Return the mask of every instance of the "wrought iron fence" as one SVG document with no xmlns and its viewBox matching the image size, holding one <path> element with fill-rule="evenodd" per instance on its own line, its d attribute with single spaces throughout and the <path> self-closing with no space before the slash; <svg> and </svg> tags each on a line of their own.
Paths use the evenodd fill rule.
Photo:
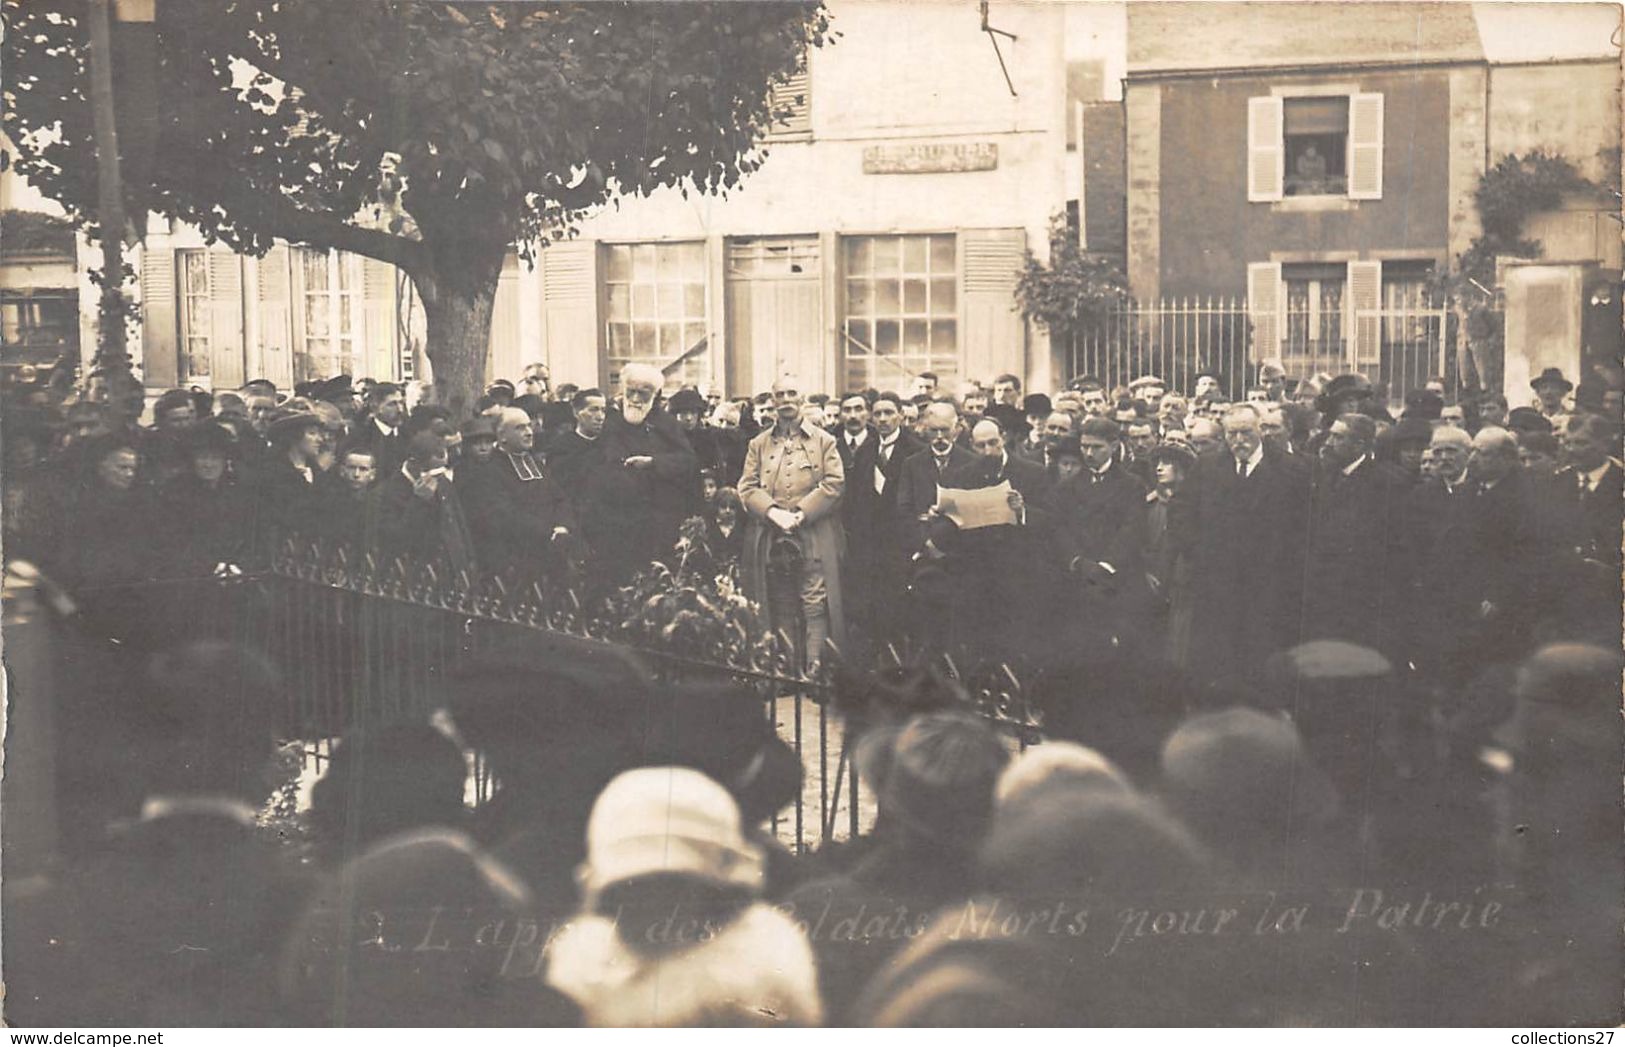
<svg viewBox="0 0 1625 1047">
<path fill-rule="evenodd" d="M 1279 345 L 1254 346 L 1254 331 L 1246 299 L 1184 298 L 1124 303 L 1091 328 L 1071 335 L 1071 376 L 1092 375 L 1109 387 L 1124 385 L 1142 374 L 1157 374 L 1171 389 L 1189 393 L 1198 374 L 1214 374 L 1230 399 L 1242 399 L 1261 362 L 1275 358 L 1295 377 L 1358 371 L 1384 385 L 1394 402 L 1435 375 L 1445 379 L 1447 391 L 1457 390 L 1459 381 L 1448 309 L 1423 299 L 1398 301 L 1387 308 L 1358 311 L 1349 317 L 1318 302 L 1292 304 L 1284 312 Z M 1355 353 L 1345 321 L 1376 325 L 1381 333 L 1373 352 Z"/>
<path fill-rule="evenodd" d="M 319 770 L 334 740 L 355 728 L 408 718 L 423 721 L 448 704 L 450 683 L 460 669 L 540 634 L 568 652 L 634 657 L 656 683 L 719 678 L 754 692 L 764 715 L 802 762 L 805 786 L 773 826 L 783 840 L 801 850 L 866 830 L 874 806 L 861 793 L 852 758 L 854 726 L 841 711 L 838 690 L 844 667 L 834 651 L 809 673 L 789 638 L 762 630 L 755 607 L 724 584 L 698 584 L 657 568 L 612 591 L 584 601 L 575 590 L 446 572 L 435 565 L 378 559 L 350 548 L 296 540 L 284 543 L 267 570 L 242 583 L 207 585 L 189 611 L 203 631 L 212 628 L 263 649 L 282 669 L 288 694 L 280 725 L 283 736 L 305 742 L 306 760 Z M 944 671 L 961 686 L 971 707 L 1023 748 L 1040 738 L 1041 719 L 1015 669 L 999 664 L 966 672 L 944 659 Z M 488 798 L 495 785 L 476 753 L 473 788 L 476 803 Z"/>
</svg>

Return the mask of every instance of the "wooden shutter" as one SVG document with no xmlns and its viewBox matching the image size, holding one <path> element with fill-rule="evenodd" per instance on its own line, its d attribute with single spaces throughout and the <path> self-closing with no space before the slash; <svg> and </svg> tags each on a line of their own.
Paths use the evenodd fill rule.
<svg viewBox="0 0 1625 1047">
<path fill-rule="evenodd" d="M 604 379 L 599 348 L 599 325 L 597 303 L 597 244 L 592 241 L 562 241 L 547 246 L 542 252 L 545 355 L 554 383 L 573 382 L 584 387 L 600 385 Z"/>
<path fill-rule="evenodd" d="M 1247 271 L 1248 311 L 1252 327 L 1250 347 L 1251 360 L 1254 364 L 1279 357 L 1285 326 L 1286 294 L 1279 262 L 1249 263 Z"/>
<path fill-rule="evenodd" d="M 1278 97 L 1255 97 L 1248 100 L 1248 201 L 1253 202 L 1268 202 L 1282 200 L 1284 193 L 1284 147 L 1283 140 L 1284 118 L 1283 100 Z"/>
<path fill-rule="evenodd" d="M 242 260 L 236 253 L 226 250 L 212 249 L 207 252 L 210 287 L 211 340 L 210 365 L 211 385 L 222 390 L 240 388 L 244 383 L 244 352 L 245 348 L 242 271 Z"/>
<path fill-rule="evenodd" d="M 485 379 L 488 383 L 499 377 L 517 381 L 521 370 L 520 356 L 519 315 L 520 304 L 518 259 L 516 253 L 510 252 L 505 259 L 494 298 Z"/>
<path fill-rule="evenodd" d="M 1356 368 L 1373 364 L 1380 364 L 1382 323 L 1380 312 L 1382 304 L 1382 263 L 1378 261 L 1348 261 L 1347 266 L 1347 279 L 1345 291 L 1344 319 L 1351 360 Z"/>
<path fill-rule="evenodd" d="M 370 377 L 380 381 L 393 381 L 397 379 L 398 356 L 396 342 L 396 270 L 393 265 L 373 258 L 361 257 L 362 314 L 364 319 L 362 350 L 356 363 L 357 377 Z M 341 265 L 346 260 L 341 255 Z"/>
<path fill-rule="evenodd" d="M 1025 233 L 1023 229 L 963 230 L 959 239 L 962 280 L 961 303 L 962 328 L 960 342 L 962 375 L 982 379 L 1007 371 L 1019 374 L 1025 372 L 1025 324 L 1016 307 L 1015 290 L 1025 260 Z"/>
<path fill-rule="evenodd" d="M 178 342 L 175 270 L 175 252 L 172 247 L 148 248 L 142 252 L 141 266 L 142 316 L 142 360 L 144 380 L 149 387 L 174 387 L 178 380 Z"/>
<path fill-rule="evenodd" d="M 769 132 L 769 138 L 793 138 L 810 136 L 812 130 L 810 116 L 810 76 L 807 70 L 803 70 L 774 85 L 770 95 L 772 110 L 789 109 L 790 113 L 785 119 L 774 121 Z"/>
<path fill-rule="evenodd" d="M 263 377 L 283 389 L 293 385 L 291 337 L 292 310 L 289 248 L 282 244 L 271 248 L 257 266 L 258 344 L 258 372 L 252 377 Z"/>
<path fill-rule="evenodd" d="M 1382 197 L 1383 175 L 1383 96 L 1378 93 L 1351 94 L 1349 105 L 1349 131 L 1347 157 L 1348 197 L 1354 200 L 1376 200 Z"/>
</svg>

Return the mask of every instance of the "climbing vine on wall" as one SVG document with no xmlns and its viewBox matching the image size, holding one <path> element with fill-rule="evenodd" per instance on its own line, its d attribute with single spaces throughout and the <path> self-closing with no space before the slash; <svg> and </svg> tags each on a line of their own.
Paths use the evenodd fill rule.
<svg viewBox="0 0 1625 1047">
<path fill-rule="evenodd" d="M 1438 289 L 1447 295 L 1458 323 L 1464 326 L 1470 357 L 1457 361 L 1464 371 L 1470 366 L 1476 382 L 1463 375 L 1464 384 L 1496 389 L 1500 384 L 1504 347 L 1504 319 L 1494 293 L 1497 256 L 1539 258 L 1543 251 L 1540 241 L 1524 237 L 1524 228 L 1531 215 L 1559 208 L 1566 194 L 1597 190 L 1601 187 L 1583 177 L 1573 163 L 1562 155 L 1537 150 L 1520 155 L 1507 155 L 1482 175 L 1473 196 L 1482 231 L 1458 257 L 1454 271 L 1441 275 Z"/>
<path fill-rule="evenodd" d="M 1076 232 L 1064 215 L 1052 216 L 1049 232 L 1049 262 L 1042 262 L 1029 250 L 1016 290 L 1016 296 L 1023 316 L 1044 326 L 1053 336 L 1063 339 L 1100 321 L 1128 297 L 1128 283 L 1120 263 L 1115 259 L 1085 251 L 1078 244 Z"/>
</svg>

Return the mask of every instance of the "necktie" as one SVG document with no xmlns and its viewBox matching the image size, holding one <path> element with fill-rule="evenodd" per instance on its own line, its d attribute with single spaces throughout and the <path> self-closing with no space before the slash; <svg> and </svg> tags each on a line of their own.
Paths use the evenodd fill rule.
<svg viewBox="0 0 1625 1047">
<path fill-rule="evenodd" d="M 887 483 L 884 469 L 888 465 L 893 444 L 882 443 L 879 449 L 879 462 L 874 471 L 874 489 L 876 494 L 883 494 Z"/>
</svg>

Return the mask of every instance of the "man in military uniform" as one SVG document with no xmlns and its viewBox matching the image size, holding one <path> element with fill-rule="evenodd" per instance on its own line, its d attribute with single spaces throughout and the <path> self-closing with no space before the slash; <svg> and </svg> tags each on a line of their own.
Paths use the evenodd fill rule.
<svg viewBox="0 0 1625 1047">
<path fill-rule="evenodd" d="M 747 595 L 765 607 L 770 606 L 768 584 L 770 562 L 775 556 L 799 559 L 804 650 L 809 666 L 819 661 L 826 638 L 839 644 L 843 641 L 840 563 L 846 539 L 836 509 L 844 492 L 845 474 L 836 439 L 823 430 L 807 424 L 802 417 L 802 395 L 796 382 L 784 378 L 774 385 L 775 423 L 750 441 L 738 492 L 750 517 L 742 560 L 742 576 Z"/>
</svg>

